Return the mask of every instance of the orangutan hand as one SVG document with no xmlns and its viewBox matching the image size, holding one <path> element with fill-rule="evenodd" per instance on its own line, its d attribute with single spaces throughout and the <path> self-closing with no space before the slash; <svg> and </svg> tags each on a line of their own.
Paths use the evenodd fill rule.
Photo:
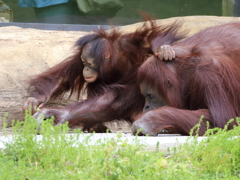
<svg viewBox="0 0 240 180">
<path fill-rule="evenodd" d="M 66 110 L 59 108 L 42 108 L 42 109 L 36 112 L 33 116 L 36 120 L 37 118 L 37 123 L 41 124 L 44 119 L 48 119 L 52 117 L 52 116 L 54 117 L 54 121 L 56 125 L 57 124 L 63 123 L 67 121 L 69 116 L 68 110 L 64 109 Z"/>
<path fill-rule="evenodd" d="M 24 102 L 22 107 L 23 111 L 29 110 L 30 112 L 28 113 L 33 114 L 38 111 L 37 110 L 37 109 L 42 107 L 47 103 L 42 101 L 42 100 L 32 97 L 30 97 Z"/>
<path fill-rule="evenodd" d="M 164 46 L 160 46 L 155 52 L 155 56 L 156 54 L 160 60 L 171 60 L 175 58 L 175 52 L 172 47 L 173 46 L 167 45 L 162 45 Z"/>
</svg>

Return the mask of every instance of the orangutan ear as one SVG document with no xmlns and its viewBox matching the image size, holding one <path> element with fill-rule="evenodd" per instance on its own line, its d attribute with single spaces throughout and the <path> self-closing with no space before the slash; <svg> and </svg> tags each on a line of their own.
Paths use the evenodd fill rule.
<svg viewBox="0 0 240 180">
<path fill-rule="evenodd" d="M 105 60 L 109 60 L 110 56 L 110 52 L 107 52 L 105 56 Z"/>
</svg>

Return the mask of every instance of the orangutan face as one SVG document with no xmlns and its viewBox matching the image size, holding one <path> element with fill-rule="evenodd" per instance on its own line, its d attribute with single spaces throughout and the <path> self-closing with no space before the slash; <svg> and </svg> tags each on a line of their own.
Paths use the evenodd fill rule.
<svg viewBox="0 0 240 180">
<path fill-rule="evenodd" d="M 97 72 L 97 68 L 94 62 L 94 58 L 90 56 L 90 54 L 91 44 L 89 44 L 85 46 L 82 51 L 81 58 L 82 62 L 84 66 L 83 72 L 83 76 L 86 82 L 91 83 L 96 81 L 99 75 L 98 70 Z"/>
<path fill-rule="evenodd" d="M 166 101 L 159 95 L 159 93 L 153 90 L 149 85 L 149 84 L 142 82 L 140 85 L 141 93 L 145 98 L 145 104 L 143 109 L 143 113 L 144 112 L 158 108 L 165 105 L 167 103 L 163 103 Z"/>
</svg>

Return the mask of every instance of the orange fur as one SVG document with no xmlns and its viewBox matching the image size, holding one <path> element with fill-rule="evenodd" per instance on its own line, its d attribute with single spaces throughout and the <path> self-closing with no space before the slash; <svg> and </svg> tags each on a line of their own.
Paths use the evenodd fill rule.
<svg viewBox="0 0 240 180">
<path fill-rule="evenodd" d="M 145 114 L 139 119 L 144 122 L 155 123 L 148 126 L 157 126 L 162 123 L 161 129 L 170 125 L 175 128 L 174 132 L 180 133 L 190 131 L 191 127 L 198 122 L 201 115 L 205 115 L 207 121 L 209 121 L 212 127 L 218 127 L 223 128 L 226 123 L 232 118 L 240 116 L 240 22 L 233 22 L 205 29 L 194 35 L 181 41 L 176 41 L 171 44 L 176 53 L 176 59 L 171 61 L 161 61 L 155 56 L 151 56 L 140 68 L 138 74 L 138 79 L 139 83 L 143 82 L 147 82 L 149 86 L 156 90 L 164 100 L 169 107 L 160 108 L 153 111 L 156 115 L 156 120 L 153 122 L 150 118 L 146 118 Z M 152 50 L 157 49 L 162 42 L 162 40 L 158 38 L 152 41 Z M 234 122 L 230 124 L 229 129 L 238 123 Z M 168 87 L 166 82 L 170 82 L 172 86 Z M 204 128 L 200 131 L 203 135 Z"/>
</svg>

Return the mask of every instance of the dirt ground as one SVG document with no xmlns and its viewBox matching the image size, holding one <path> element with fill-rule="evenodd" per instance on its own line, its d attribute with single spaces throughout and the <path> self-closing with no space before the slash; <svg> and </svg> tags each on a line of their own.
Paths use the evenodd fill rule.
<svg viewBox="0 0 240 180">
<path fill-rule="evenodd" d="M 23 120 L 24 114 L 22 111 L 21 106 L 28 95 L 27 90 L 27 81 L 30 77 L 40 73 L 58 63 L 71 54 L 73 51 L 72 47 L 78 38 L 92 32 L 74 31 L 39 30 L 38 29 L 24 28 L 13 26 L 4 26 L 0 28 L 0 106 L 0 130 L 3 124 L 3 117 L 5 113 L 9 113 L 6 121 L 10 123 L 12 119 Z M 178 19 L 184 22 L 183 29 L 189 30 L 189 35 L 193 34 L 200 30 L 210 26 L 221 24 L 232 21 L 239 21 L 239 18 L 227 17 L 203 16 L 191 16 L 187 17 L 180 17 L 161 20 L 157 21 L 161 24 L 168 24 Z M 77 101 L 74 97 L 67 101 L 66 98 L 51 103 L 52 106 L 64 105 Z M 121 31 L 128 32 L 133 31 L 141 24 L 137 24 L 120 27 Z M 124 124 L 114 130 L 129 131 L 129 125 Z"/>
</svg>

